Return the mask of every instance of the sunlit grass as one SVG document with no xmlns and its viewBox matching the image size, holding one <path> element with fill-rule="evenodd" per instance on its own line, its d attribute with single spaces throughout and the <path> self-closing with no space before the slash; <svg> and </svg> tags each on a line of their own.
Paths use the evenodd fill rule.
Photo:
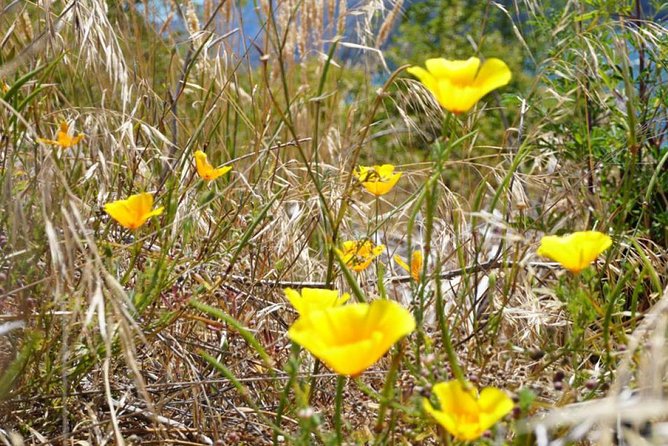
<svg viewBox="0 0 668 446">
<path fill-rule="evenodd" d="M 475 5 L 471 17 L 514 21 L 513 55 L 522 47 L 525 63 L 514 65 L 484 54 L 485 37 L 498 35 L 477 24 L 462 61 L 449 54 L 423 54 L 419 66 L 388 67 L 381 46 L 401 14 L 402 2 L 301 2 L 257 5 L 258 35 L 247 35 L 234 2 L 170 5 L 85 0 L 64 6 L 13 2 L 0 11 L 4 42 L 0 50 L 0 394 L 0 439 L 25 443 L 346 444 L 531 444 L 548 439 L 597 444 L 613 441 L 639 445 L 652 426 L 655 444 L 665 443 L 659 421 L 665 417 L 666 245 L 666 29 L 628 4 L 624 14 L 588 3 L 545 14 L 532 2 L 518 2 L 516 14 L 497 5 Z"/>
</svg>

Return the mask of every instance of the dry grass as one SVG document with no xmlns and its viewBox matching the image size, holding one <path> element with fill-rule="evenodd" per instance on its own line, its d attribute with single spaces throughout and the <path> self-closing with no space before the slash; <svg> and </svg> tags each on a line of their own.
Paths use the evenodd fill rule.
<svg viewBox="0 0 668 446">
<path fill-rule="evenodd" d="M 448 121 L 460 141 L 448 147 L 448 157 L 437 155 L 449 139 L 442 135 L 443 112 L 419 83 L 389 69 L 380 50 L 405 6 L 404 1 L 312 1 L 258 2 L 259 35 L 245 36 L 236 2 L 133 3 L 80 0 L 65 4 L 0 1 L 0 82 L 19 87 L 0 96 L 0 368 L 0 438 L 6 444 L 337 444 L 335 404 L 341 401 L 345 444 L 440 444 L 447 436 L 422 412 L 421 401 L 434 383 L 453 377 L 442 326 L 447 325 L 460 365 L 474 383 L 498 386 L 516 397 L 517 409 L 484 444 L 565 444 L 557 442 L 647 444 L 665 443 L 667 247 L 639 226 L 619 224 L 620 210 L 634 203 L 630 173 L 656 172 L 656 185 L 665 183 L 665 169 L 650 153 L 654 128 L 665 125 L 665 108 L 629 124 L 624 109 L 658 100 L 646 90 L 661 86 L 627 79 L 621 61 L 632 61 L 624 36 L 598 41 L 596 32 L 616 29 L 623 17 L 583 30 L 575 10 L 563 10 L 562 25 L 551 31 L 556 47 L 542 62 L 529 90 L 488 97 L 470 114 Z M 382 269 L 373 268 L 354 276 L 366 298 L 394 298 L 418 315 L 419 329 L 358 379 L 350 379 L 337 401 L 337 376 L 291 345 L 285 331 L 297 317 L 281 290 L 306 286 L 349 290 L 351 284 L 329 253 L 339 241 L 363 237 L 386 245 Z M 534 253 L 541 235 L 595 227 L 615 235 L 615 246 L 577 279 Z M 642 151 L 638 165 L 629 167 L 619 146 L 600 158 L 591 151 L 575 157 L 568 129 L 584 109 L 594 137 L 603 128 L 610 143 L 622 137 L 613 129 L 632 128 L 630 150 Z M 151 191 L 166 212 L 136 232 L 124 230 L 105 214 L 103 204 L 142 191 Z M 375 202 L 350 177 L 355 165 L 397 163 L 404 176 L 393 192 Z M 233 173 L 207 185 L 196 176 L 191 154 L 204 147 L 215 164 L 233 164 Z M 37 137 L 51 137 L 62 119 L 87 136 L 76 148 L 63 150 L 36 143 Z M 415 248 L 426 250 L 429 276 L 417 285 L 391 260 L 395 253 L 407 259 Z M 630 31 L 649 55 L 666 50 L 665 29 L 653 22 Z M 378 419 L 392 359 L 403 354 L 389 411 Z M 480 130 L 494 115 L 510 122 L 493 140 Z M 534 1 L 514 5 L 533 18 L 541 16 Z M 617 83 L 598 79 L 603 65 L 621 77 Z M 621 207 L 605 200 L 615 183 Z M 383 85 L 372 82 L 367 73 L 382 73 Z M 665 61 L 655 69 L 666 76 Z"/>
</svg>

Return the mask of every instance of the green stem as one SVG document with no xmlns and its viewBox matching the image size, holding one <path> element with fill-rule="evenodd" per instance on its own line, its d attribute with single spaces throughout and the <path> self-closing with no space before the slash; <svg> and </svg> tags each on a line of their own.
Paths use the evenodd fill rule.
<svg viewBox="0 0 668 446">
<path fill-rule="evenodd" d="M 436 303 L 437 315 L 445 349 L 447 354 L 448 360 L 453 373 L 458 381 L 463 385 L 467 383 L 463 372 L 457 360 L 456 354 L 451 339 L 450 333 L 444 313 L 444 305 L 442 293 L 441 291 L 440 280 L 437 280 L 436 285 Z"/>
<path fill-rule="evenodd" d="M 380 198 L 377 196 L 375 196 L 375 228 L 374 235 L 377 235 L 380 229 L 379 224 L 380 202 Z M 381 264 L 377 258 L 374 262 L 376 266 L 376 271 L 379 288 L 382 287 L 382 277 L 383 279 L 382 272 Z M 376 239 L 380 241 L 380 237 L 375 237 Z M 375 241 L 371 241 L 375 245 Z"/>
<path fill-rule="evenodd" d="M 400 342 L 398 345 L 398 349 L 392 360 L 383 390 L 374 431 L 378 433 L 382 431 L 386 411 L 389 404 L 392 400 L 395 382 L 398 374 L 399 366 L 403 357 L 404 351 L 404 342 Z M 380 440 L 381 436 L 378 436 L 374 444 L 378 444 Z"/>
<path fill-rule="evenodd" d="M 316 384 L 316 376 L 319 372 L 322 364 L 320 360 L 316 359 L 314 364 L 309 382 L 309 385 L 307 395 L 307 400 L 309 405 L 313 404 L 312 403 L 315 392 L 313 390 Z"/>
<path fill-rule="evenodd" d="M 122 285 L 126 285 L 135 266 L 142 249 L 143 243 L 141 239 L 136 239 L 133 254 L 130 263 L 126 272 L 122 278 L 120 282 Z"/>
<path fill-rule="evenodd" d="M 289 394 L 298 372 L 298 363 L 300 348 L 298 344 L 293 343 L 290 354 L 290 358 L 286 367 L 289 378 L 282 392 L 276 412 L 276 418 L 275 425 L 280 428 L 282 421 L 283 413 L 288 400 Z M 273 436 L 273 442 L 274 446 L 277 446 L 279 442 L 279 436 L 277 431 L 274 431 Z"/>
<path fill-rule="evenodd" d="M 346 381 L 346 377 L 339 375 L 337 378 L 336 386 L 335 409 L 335 416 L 334 421 L 337 443 L 335 444 L 341 445 L 343 440 L 342 427 L 342 413 L 343 391 Z"/>
</svg>

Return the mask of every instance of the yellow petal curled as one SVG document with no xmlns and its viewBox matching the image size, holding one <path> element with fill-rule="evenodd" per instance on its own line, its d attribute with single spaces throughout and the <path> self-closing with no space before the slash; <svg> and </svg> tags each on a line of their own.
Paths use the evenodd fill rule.
<svg viewBox="0 0 668 446">
<path fill-rule="evenodd" d="M 358 166 L 354 173 L 354 175 L 366 190 L 376 196 L 380 196 L 386 194 L 391 191 L 398 181 L 402 174 L 400 172 L 394 173 L 395 166 L 386 163 L 385 165 L 368 167 L 366 166 Z"/>
<path fill-rule="evenodd" d="M 286 296 L 291 304 L 302 317 L 314 311 L 320 311 L 329 308 L 341 305 L 349 299 L 350 295 L 346 293 L 340 296 L 337 290 L 306 288 L 301 289 L 301 293 L 293 289 L 288 288 L 284 290 Z"/>
<path fill-rule="evenodd" d="M 69 148 L 74 146 L 80 142 L 84 137 L 85 135 L 80 133 L 74 137 L 69 134 L 69 125 L 63 120 L 60 124 L 60 128 L 57 134 L 57 139 L 53 140 L 44 138 L 37 138 L 38 142 L 51 145 L 59 146 L 62 148 Z"/>
<path fill-rule="evenodd" d="M 456 380 L 439 383 L 433 386 L 433 393 L 441 408 L 439 409 L 434 408 L 428 398 L 423 399 L 423 408 L 428 413 L 451 434 L 457 439 L 470 441 L 478 438 L 510 411 L 513 407 L 512 399 L 501 390 L 493 387 L 484 388 L 480 394 L 468 381 L 464 385 Z"/>
<path fill-rule="evenodd" d="M 162 214 L 164 207 L 153 209 L 153 197 L 151 193 L 139 193 L 131 196 L 124 200 L 119 200 L 105 204 L 104 208 L 107 213 L 122 226 L 129 229 L 136 229 L 144 225 L 149 218 Z"/>
<path fill-rule="evenodd" d="M 370 240 L 357 240 L 355 241 L 345 241 L 342 245 L 342 249 L 336 249 L 336 251 L 348 268 L 352 269 L 357 272 L 361 272 L 367 268 L 375 258 L 379 256 L 385 249 L 384 245 L 375 246 Z"/>
<path fill-rule="evenodd" d="M 399 255 L 395 255 L 394 258 L 395 262 L 403 269 L 411 274 L 412 280 L 419 281 L 422 272 L 423 266 L 423 256 L 421 251 L 414 251 L 412 254 L 410 268 Z"/>
<path fill-rule="evenodd" d="M 301 317 L 292 325 L 288 332 L 288 337 L 306 349 L 340 375 L 357 376 L 380 359 L 395 342 L 415 330 L 415 322 L 411 313 L 396 302 L 388 300 L 376 300 L 370 304 L 359 303 L 329 308 L 322 311 L 317 311 Z"/>
<path fill-rule="evenodd" d="M 581 231 L 562 236 L 544 236 L 538 249 L 537 254 L 551 259 L 559 263 L 566 269 L 576 274 L 589 266 L 603 252 L 611 246 L 612 240 L 609 236 L 603 233 L 595 231 Z"/>
<path fill-rule="evenodd" d="M 195 156 L 196 168 L 199 176 L 206 181 L 210 181 L 214 180 L 228 172 L 233 168 L 230 166 L 225 166 L 217 168 L 213 167 L 208 160 L 207 155 L 203 151 L 199 150 L 195 152 Z"/>
</svg>

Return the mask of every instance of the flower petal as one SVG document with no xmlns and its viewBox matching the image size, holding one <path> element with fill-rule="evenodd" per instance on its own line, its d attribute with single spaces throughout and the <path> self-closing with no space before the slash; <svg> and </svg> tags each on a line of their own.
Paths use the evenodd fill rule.
<svg viewBox="0 0 668 446">
<path fill-rule="evenodd" d="M 328 308 L 340 305 L 346 302 L 351 297 L 347 293 L 340 296 L 337 290 L 302 288 L 301 293 L 287 287 L 284 291 L 290 303 L 300 315 L 305 315 L 313 311 L 321 311 Z"/>
<path fill-rule="evenodd" d="M 466 60 L 448 60 L 443 58 L 429 59 L 425 62 L 426 69 L 436 78 L 449 78 L 453 84 L 470 85 L 474 80 L 480 64 L 480 59 L 476 57 L 472 57 Z"/>
<path fill-rule="evenodd" d="M 558 262 L 566 269 L 576 274 L 587 267 L 604 251 L 611 246 L 612 240 L 608 235 L 595 231 L 582 231 L 563 236 L 544 236 L 541 240 L 541 244 L 537 251 L 537 254 L 551 259 Z"/>
<path fill-rule="evenodd" d="M 482 66 L 475 79 L 473 86 L 481 93 L 481 97 L 492 91 L 509 83 L 512 77 L 510 69 L 502 60 L 495 58 L 490 58 L 485 61 Z"/>
<path fill-rule="evenodd" d="M 480 410 L 480 427 L 483 431 L 488 429 L 512 410 L 514 405 L 512 399 L 504 392 L 498 388 L 490 387 L 482 389 L 478 403 Z"/>
<path fill-rule="evenodd" d="M 450 413 L 444 412 L 440 410 L 436 410 L 428 399 L 424 397 L 423 402 L 423 407 L 425 411 L 429 414 L 447 431 L 451 434 L 457 436 L 458 432 L 458 424 Z"/>
<path fill-rule="evenodd" d="M 414 66 L 407 69 L 407 72 L 417 77 L 420 82 L 437 98 L 439 97 L 439 93 L 438 84 L 436 79 L 433 75 L 423 68 L 418 66 Z"/>
<path fill-rule="evenodd" d="M 415 322 L 410 312 L 394 301 L 378 300 L 369 304 L 361 303 L 335 307 L 311 313 L 298 319 L 288 331 L 288 337 L 305 348 L 339 374 L 353 376 L 358 375 L 384 355 L 395 342 L 415 329 Z"/>
<path fill-rule="evenodd" d="M 433 386 L 433 391 L 441 407 L 441 411 L 463 414 L 473 414 L 477 415 L 478 410 L 478 406 L 476 401 L 477 397 L 477 390 L 468 382 L 469 389 L 465 390 L 461 383 L 456 380 L 439 383 Z"/>
<path fill-rule="evenodd" d="M 469 110 L 484 96 L 491 91 L 509 83 L 511 76 L 510 71 L 505 63 L 498 59 L 492 58 L 480 65 L 480 59 L 472 57 L 466 60 L 448 60 L 443 58 L 429 59 L 425 62 L 426 70 L 416 67 L 411 67 L 408 72 L 415 75 L 432 93 L 443 108 L 454 113 L 463 113 Z"/>
<path fill-rule="evenodd" d="M 104 211 L 125 228 L 131 229 L 135 229 L 139 226 L 136 225 L 136 219 L 133 211 L 125 200 L 115 201 L 104 205 Z"/>
<path fill-rule="evenodd" d="M 423 268 L 423 257 L 422 252 L 418 250 L 413 252 L 411 259 L 411 270 L 410 270 L 412 278 L 416 281 L 419 281 Z"/>
<path fill-rule="evenodd" d="M 404 262 L 404 261 L 400 256 L 395 254 L 393 257 L 394 260 L 397 264 L 398 265 L 407 272 L 410 272 L 410 268 L 408 264 Z"/>
<path fill-rule="evenodd" d="M 164 206 L 153 210 L 153 197 L 151 193 L 142 193 L 133 195 L 124 200 L 120 200 L 105 204 L 104 209 L 113 219 L 123 226 L 129 229 L 136 229 L 144 224 L 150 217 L 160 215 L 164 210 Z"/>
<path fill-rule="evenodd" d="M 61 144 L 57 141 L 49 139 L 43 138 L 37 138 L 36 141 L 40 143 L 51 145 L 59 145 Z"/>
</svg>

